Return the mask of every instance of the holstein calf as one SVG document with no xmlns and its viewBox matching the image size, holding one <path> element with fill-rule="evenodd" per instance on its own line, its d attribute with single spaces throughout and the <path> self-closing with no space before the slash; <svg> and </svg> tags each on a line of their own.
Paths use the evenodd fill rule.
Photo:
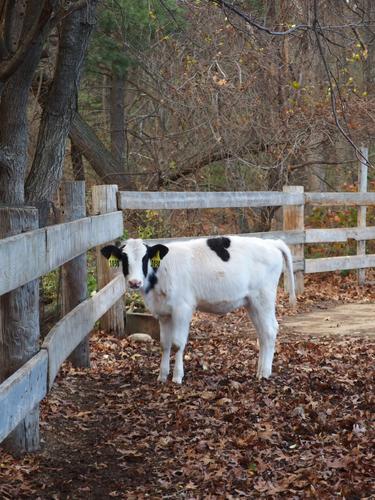
<svg viewBox="0 0 375 500">
<path fill-rule="evenodd" d="M 114 257 L 122 261 L 127 286 L 131 289 L 140 291 L 149 310 L 160 321 L 160 337 L 162 348 L 162 357 L 158 381 L 165 382 L 170 372 L 170 352 L 173 343 L 177 348 L 173 376 L 173 382 L 180 384 L 184 376 L 183 355 L 189 332 L 189 328 L 193 313 L 196 309 L 217 314 L 224 314 L 242 306 L 246 308 L 256 328 L 260 350 L 257 371 L 258 378 L 268 378 L 271 374 L 278 325 L 275 314 L 277 287 L 284 263 L 289 283 L 290 303 L 296 303 L 291 252 L 283 241 L 235 236 L 200 239 L 149 246 L 139 239 L 130 239 L 120 248 L 111 245 L 103 248 L 101 253 L 108 259 Z"/>
</svg>

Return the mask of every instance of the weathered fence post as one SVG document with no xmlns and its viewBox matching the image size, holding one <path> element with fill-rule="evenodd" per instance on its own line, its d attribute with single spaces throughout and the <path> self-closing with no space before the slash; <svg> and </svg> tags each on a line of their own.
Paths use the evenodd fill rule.
<svg viewBox="0 0 375 500">
<path fill-rule="evenodd" d="M 39 280 L 34 280 L 0 297 L 0 383 L 6 379 L 38 352 L 39 348 Z M 36 451 L 39 447 L 39 408 L 37 405 L 2 443 L 2 447 L 17 457 L 25 452 Z M 29 207 L 0 208 L 0 239 L 38 228 L 38 213 L 37 209 Z M 33 255 L 18 255 L 19 259 L 32 259 Z"/>
<path fill-rule="evenodd" d="M 87 298 L 87 257 L 85 253 L 68 262 L 61 267 L 61 309 L 62 317 L 64 316 Z M 59 189 L 59 223 L 70 222 L 82 218 L 86 216 L 85 199 L 85 181 L 68 181 L 62 183 Z M 68 358 L 74 367 L 90 367 L 89 346 L 89 337 L 86 337 L 76 348 Z"/>
<path fill-rule="evenodd" d="M 292 230 L 304 231 L 304 205 L 291 205 L 289 206 L 283 206 L 283 231 Z M 296 244 L 294 245 L 290 245 L 294 260 L 300 261 L 304 261 L 304 244 Z M 295 271 L 295 277 L 296 293 L 301 295 L 304 291 L 304 271 Z M 283 186 L 283 192 L 290 193 L 304 193 L 304 186 Z M 286 281 L 284 281 L 285 286 L 286 288 Z"/>
<path fill-rule="evenodd" d="M 364 158 L 360 158 L 360 162 L 358 176 L 358 192 L 367 192 L 368 162 L 368 147 L 361 147 L 361 152 Z M 367 210 L 366 206 L 359 206 L 358 209 L 357 224 L 358 228 L 366 228 L 366 216 Z M 366 255 L 366 240 L 362 241 L 357 241 L 357 255 Z M 358 282 L 360 285 L 364 285 L 366 280 L 366 269 L 358 269 Z"/>
<path fill-rule="evenodd" d="M 117 193 L 118 189 L 117 185 L 101 185 L 92 187 L 92 209 L 94 215 L 102 214 L 110 212 L 117 211 Z M 101 318 L 101 328 L 109 332 L 113 332 L 117 337 L 125 337 L 124 312 L 124 304 L 122 298 Z M 107 260 L 103 258 L 100 252 L 100 247 L 96 247 L 97 257 L 97 270 L 98 288 L 101 288 L 110 282 L 118 273 L 122 272 L 122 267 L 116 268 L 109 268 Z"/>
</svg>

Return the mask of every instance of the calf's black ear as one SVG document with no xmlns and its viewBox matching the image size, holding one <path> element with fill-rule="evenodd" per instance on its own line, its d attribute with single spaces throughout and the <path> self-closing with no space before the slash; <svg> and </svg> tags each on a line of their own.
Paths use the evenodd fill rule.
<svg viewBox="0 0 375 500">
<path fill-rule="evenodd" d="M 147 252 L 150 259 L 151 259 L 158 255 L 160 256 L 160 259 L 164 258 L 165 255 L 169 252 L 169 248 L 164 245 L 160 244 L 156 244 L 156 245 L 149 247 L 148 248 Z"/>
<path fill-rule="evenodd" d="M 101 250 L 102 255 L 107 259 L 108 259 L 112 256 L 111 255 L 115 257 L 119 260 L 121 260 L 122 256 L 122 251 L 120 248 L 113 245 L 110 245 L 103 247 Z"/>
<path fill-rule="evenodd" d="M 160 263 L 163 257 L 169 252 L 169 248 L 163 245 L 159 244 L 155 245 L 147 248 L 147 255 L 150 260 L 151 266 L 154 270 L 156 272 L 160 265 Z"/>
</svg>

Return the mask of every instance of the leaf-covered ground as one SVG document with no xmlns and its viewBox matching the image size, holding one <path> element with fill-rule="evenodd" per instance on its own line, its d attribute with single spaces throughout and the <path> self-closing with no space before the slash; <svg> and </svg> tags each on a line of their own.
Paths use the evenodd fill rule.
<svg viewBox="0 0 375 500">
<path fill-rule="evenodd" d="M 159 359 L 158 343 L 135 344 L 98 332 L 92 338 L 92 369 L 74 370 L 65 366 L 53 390 L 42 405 L 42 425 L 43 447 L 40 453 L 17 460 L 0 451 L 0 498 L 81 499 L 132 498 L 284 498 L 288 499 L 325 498 L 374 499 L 374 379 L 375 338 L 300 337 L 281 328 L 272 379 L 260 382 L 255 379 L 257 345 L 245 313 L 240 311 L 220 318 L 199 314 L 194 320 L 185 359 L 186 377 L 181 388 L 172 384 L 160 385 L 156 382 Z M 343 279 L 333 276 L 330 281 L 317 279 L 310 281 L 299 305 L 300 310 L 318 306 L 327 307 L 326 297 L 333 301 L 375 301 L 373 287 L 357 288 L 349 278 Z M 278 306 L 278 318 L 290 313 L 282 296 Z"/>
</svg>

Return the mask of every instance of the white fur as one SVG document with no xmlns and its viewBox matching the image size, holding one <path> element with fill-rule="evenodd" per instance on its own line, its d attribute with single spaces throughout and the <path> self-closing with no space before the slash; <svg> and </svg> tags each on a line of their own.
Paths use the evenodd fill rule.
<svg viewBox="0 0 375 500">
<path fill-rule="evenodd" d="M 146 305 L 152 314 L 159 319 L 162 356 L 158 380 L 164 382 L 169 374 L 170 353 L 172 344 L 177 347 L 173 376 L 173 382 L 181 383 L 184 375 L 183 354 L 193 313 L 196 309 L 219 314 L 223 314 L 242 306 L 247 309 L 257 331 L 260 349 L 257 372 L 258 378 L 268 378 L 271 374 L 278 325 L 275 314 L 276 293 L 284 262 L 289 281 L 290 299 L 291 303 L 295 303 L 295 294 L 291 252 L 283 241 L 277 240 L 230 236 L 229 259 L 226 263 L 212 250 L 208 247 L 206 238 L 168 244 L 169 252 L 161 261 L 157 274 L 158 281 L 154 288 L 147 293 L 148 277 L 153 271 L 148 263 L 148 275 L 145 279 L 142 268 L 142 259 L 146 248 L 142 240 L 128 240 L 123 251 L 128 255 L 129 271 L 127 281 L 139 281 Z"/>
</svg>

